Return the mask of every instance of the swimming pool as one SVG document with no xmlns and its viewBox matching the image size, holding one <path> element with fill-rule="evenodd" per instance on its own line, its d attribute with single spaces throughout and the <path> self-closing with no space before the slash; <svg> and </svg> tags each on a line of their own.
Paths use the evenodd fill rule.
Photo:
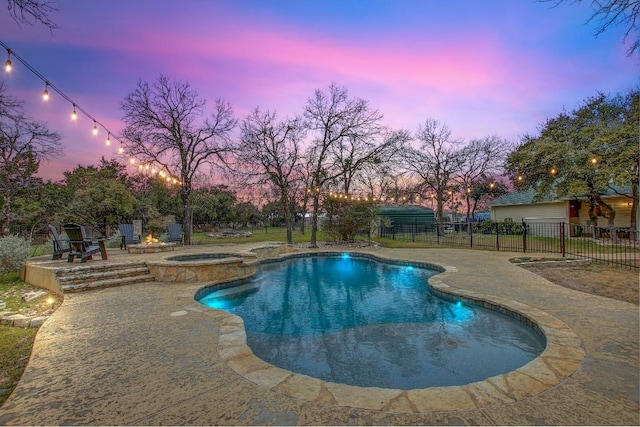
<svg viewBox="0 0 640 427">
<path fill-rule="evenodd" d="M 256 356 L 278 367 L 327 381 L 367 387 L 409 389 L 466 384 L 517 369 L 544 351 L 545 341 L 534 329 L 509 316 L 479 307 L 437 297 L 430 292 L 426 280 L 439 271 L 414 266 L 380 262 L 361 256 L 345 256 L 307 256 L 262 265 L 259 272 L 252 278 L 236 282 L 224 289 L 212 288 L 200 293 L 196 298 L 204 305 L 229 311 L 243 318 L 248 344 Z"/>
</svg>

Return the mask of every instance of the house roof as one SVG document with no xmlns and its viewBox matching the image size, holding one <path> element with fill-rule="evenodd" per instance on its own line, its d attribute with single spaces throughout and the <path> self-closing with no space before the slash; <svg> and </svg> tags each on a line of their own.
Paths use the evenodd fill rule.
<svg viewBox="0 0 640 427">
<path fill-rule="evenodd" d="M 536 190 L 532 188 L 527 190 L 514 192 L 503 196 L 493 201 L 490 205 L 492 207 L 496 206 L 519 205 L 550 203 L 572 199 L 576 197 L 586 197 L 586 195 L 568 196 L 558 197 L 554 194 L 546 196 L 535 202 L 533 200 L 536 194 Z M 631 186 L 612 186 L 611 188 L 607 188 L 606 191 L 600 192 L 601 196 L 614 196 L 620 194 L 631 194 Z"/>
</svg>

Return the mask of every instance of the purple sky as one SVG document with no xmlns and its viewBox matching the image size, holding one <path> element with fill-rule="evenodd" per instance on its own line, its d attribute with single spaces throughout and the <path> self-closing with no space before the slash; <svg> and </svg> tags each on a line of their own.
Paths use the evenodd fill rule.
<svg viewBox="0 0 640 427">
<path fill-rule="evenodd" d="M 347 88 L 351 96 L 364 98 L 383 113 L 388 126 L 413 130 L 427 118 L 435 118 L 451 127 L 454 137 L 469 139 L 494 134 L 516 142 L 525 133 L 534 133 L 546 118 L 554 117 L 565 108 L 570 110 L 597 91 L 613 94 L 638 86 L 638 55 L 627 57 L 623 28 L 615 28 L 595 38 L 595 25 L 584 24 L 590 16 L 590 2 L 555 7 L 532 0 L 353 0 L 291 1 L 143 0 L 56 1 L 60 11 L 51 17 L 61 27 L 52 33 L 41 26 L 17 25 L 5 10 L 0 12 L 0 40 L 116 135 L 122 129 L 120 101 L 135 88 L 138 80 L 154 81 L 161 73 L 187 82 L 212 105 L 217 97 L 231 102 L 240 120 L 256 106 L 277 111 L 280 116 L 297 115 L 316 88 L 325 90 L 332 81 Z M 109 159 L 117 154 L 117 145 L 105 147 L 106 132 L 92 136 L 93 122 L 81 115 L 75 123 L 70 120 L 72 105 L 54 92 L 47 104 L 40 99 L 45 84 L 15 60 L 11 75 L 1 72 L 11 95 L 23 100 L 33 118 L 44 121 L 63 136 L 64 157 L 41 164 L 41 177 L 57 180 L 78 165 L 98 164 L 101 155 Z M 6 60 L 6 52 L 0 52 L 1 64 Z"/>
</svg>

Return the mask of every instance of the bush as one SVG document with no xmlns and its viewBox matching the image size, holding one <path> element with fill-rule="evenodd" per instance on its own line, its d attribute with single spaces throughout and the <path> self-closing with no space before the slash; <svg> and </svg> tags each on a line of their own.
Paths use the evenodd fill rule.
<svg viewBox="0 0 640 427">
<path fill-rule="evenodd" d="M 0 272 L 10 272 L 20 269 L 24 264 L 29 255 L 30 249 L 30 245 L 28 241 L 22 237 L 15 235 L 10 235 L 0 239 Z"/>
</svg>

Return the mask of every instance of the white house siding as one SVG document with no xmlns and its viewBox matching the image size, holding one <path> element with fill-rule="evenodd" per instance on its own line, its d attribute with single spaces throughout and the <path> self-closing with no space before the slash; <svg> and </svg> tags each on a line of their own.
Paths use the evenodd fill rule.
<svg viewBox="0 0 640 427">
<path fill-rule="evenodd" d="M 568 209 L 567 202 L 552 202 L 550 203 L 541 203 L 533 205 L 502 205 L 492 207 L 492 219 L 495 221 L 503 221 L 508 218 L 515 222 L 524 221 L 530 223 L 568 222 Z"/>
</svg>

